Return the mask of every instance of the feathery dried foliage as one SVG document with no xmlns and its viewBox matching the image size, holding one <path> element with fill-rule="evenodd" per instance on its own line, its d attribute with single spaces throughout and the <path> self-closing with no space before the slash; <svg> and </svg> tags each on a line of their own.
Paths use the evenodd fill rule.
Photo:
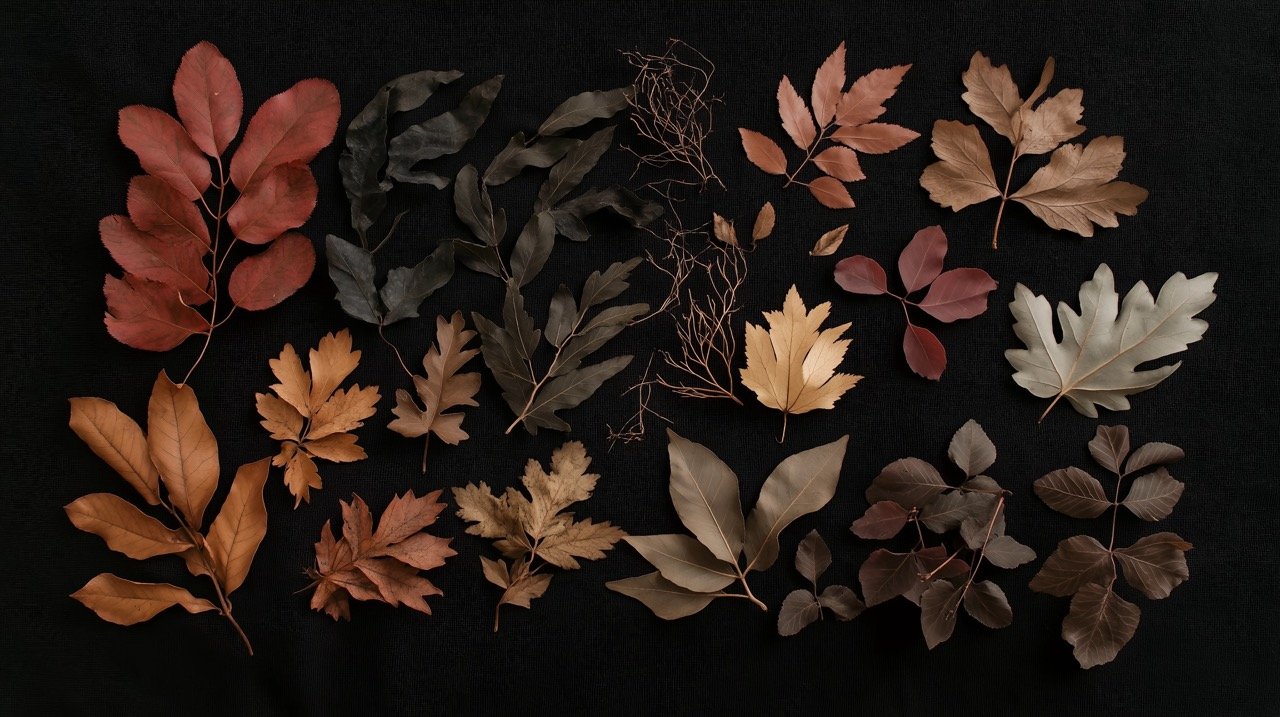
<svg viewBox="0 0 1280 717">
<path fill-rule="evenodd" d="M 786 596 L 779 612 L 777 628 L 780 635 L 791 636 L 823 617 L 824 608 L 831 611 L 840 621 L 848 621 L 858 616 L 866 607 L 851 588 L 841 585 L 829 585 L 819 594 L 817 581 L 830 565 L 832 560 L 829 548 L 818 532 L 814 529 L 799 543 L 795 561 L 797 571 L 810 582 L 811 588 L 794 590 Z"/>
<path fill-rule="evenodd" d="M 176 527 L 171 527 L 126 499 L 110 493 L 94 493 L 79 498 L 64 508 L 75 527 L 102 537 L 109 548 L 137 560 L 164 555 L 179 555 L 193 577 L 206 576 L 212 582 L 217 604 L 169 583 L 136 583 L 108 573 L 98 574 L 72 596 L 105 620 L 125 626 L 142 622 L 175 605 L 192 614 L 214 611 L 227 619 L 252 655 L 249 639 L 233 616 L 230 595 L 244 583 L 268 525 L 263 491 L 269 468 L 267 459 L 240 466 L 219 512 L 203 535 L 205 511 L 218 487 L 220 467 L 216 440 L 201 412 L 195 393 L 188 385 L 174 385 L 163 371 L 155 382 L 148 406 L 147 433 L 112 403 L 99 398 L 71 398 L 70 428 L 135 490 L 147 506 L 163 508 Z"/>
<path fill-rule="evenodd" d="M 984 473 L 996 460 L 996 449 L 978 423 L 970 420 L 953 436 L 947 453 L 952 463 L 962 471 L 966 480 L 958 486 L 951 486 L 933 466 L 917 458 L 898 459 L 884 468 L 866 492 L 870 508 L 850 528 L 858 537 L 883 540 L 895 538 L 908 524 L 914 526 L 914 542 L 906 553 L 877 548 L 859 569 L 859 578 L 868 607 L 902 596 L 921 607 L 921 629 L 930 650 L 950 638 L 961 607 L 976 620 L 989 628 L 1004 628 L 1012 622 L 1012 612 L 1003 590 L 990 580 L 976 581 L 983 562 L 1009 570 L 1036 559 L 1033 550 L 1007 535 L 1004 508 L 1010 493 Z M 940 536 L 938 544 L 929 545 L 925 530 Z"/>
<path fill-rule="evenodd" d="M 581 568 L 579 560 L 600 560 L 625 533 L 608 522 L 593 522 L 591 518 L 576 519 L 565 510 L 574 503 L 587 500 L 591 496 L 600 475 L 586 472 L 591 460 L 580 442 L 570 441 L 552 454 L 550 474 L 533 458 L 527 462 L 522 480 L 528 497 L 512 486 L 496 495 L 485 482 L 453 489 L 459 517 L 473 524 L 467 527 L 466 533 L 494 540 L 502 559 L 481 558 L 485 579 L 504 590 L 495 610 L 494 631 L 498 631 L 501 605 L 513 605 L 529 608 L 532 600 L 544 595 L 552 576 L 542 570 L 548 566 L 564 569 Z"/>
<path fill-rule="evenodd" d="M 367 455 L 352 432 L 375 413 L 380 394 L 377 386 L 339 388 L 359 363 L 361 352 L 353 349 L 350 333 L 344 329 L 336 334 L 326 334 L 309 354 L 309 370 L 304 369 L 300 357 L 290 343 L 286 344 L 279 357 L 270 361 L 271 370 L 279 382 L 271 386 L 272 393 L 255 393 L 256 407 L 262 419 L 261 424 L 280 445 L 280 450 L 272 460 L 273 465 L 284 468 L 284 482 L 295 499 L 295 508 L 304 501 L 309 502 L 311 489 L 321 489 L 323 484 L 315 463 L 317 459 L 342 463 L 363 460 Z"/>
<path fill-rule="evenodd" d="M 350 619 L 350 599 L 384 602 L 392 606 L 402 605 L 426 614 L 432 614 L 425 597 L 444 593 L 418 572 L 441 567 L 446 559 L 457 554 L 450 546 L 451 540 L 420 532 L 434 523 L 446 505 L 439 500 L 442 491 L 438 490 L 417 498 L 412 491 L 394 497 L 383 512 L 376 529 L 369 506 L 357 495 L 350 502 L 340 501 L 343 518 L 341 537 L 336 537 L 329 521 L 324 523 L 320 539 L 315 545 L 316 563 L 306 571 L 315 589 L 310 602 L 312 608 L 336 619 Z"/>
<path fill-rule="evenodd" d="M 1031 590 L 1061 597 L 1072 597 L 1061 635 L 1071 645 L 1077 662 L 1086 669 L 1112 661 L 1133 636 L 1140 619 L 1140 608 L 1115 594 L 1116 580 L 1121 571 L 1130 586 L 1150 599 L 1163 599 L 1190 577 L 1185 554 L 1193 546 L 1172 532 L 1161 532 L 1141 538 L 1128 547 L 1116 548 L 1116 531 L 1121 506 L 1144 522 L 1167 519 L 1183 493 L 1184 484 L 1173 478 L 1164 466 L 1179 460 L 1185 455 L 1179 447 L 1159 442 L 1148 443 L 1131 452 L 1128 427 L 1099 426 L 1088 447 L 1095 461 L 1116 478 L 1115 492 L 1109 498 L 1101 482 L 1076 466 L 1053 471 L 1034 482 L 1035 493 L 1052 509 L 1074 518 L 1091 519 L 1112 511 L 1110 537 L 1106 546 L 1087 534 L 1063 539 L 1030 583 Z M 1120 498 L 1123 482 L 1132 477 L 1126 497 Z"/>
<path fill-rule="evenodd" d="M 649 185 L 656 188 L 673 185 L 696 186 L 701 190 L 714 183 L 724 189 L 724 183 L 716 174 L 705 149 L 705 144 L 713 132 L 714 107 L 722 101 L 709 91 L 716 67 L 705 55 L 681 40 L 671 38 L 661 54 L 652 54 L 625 50 L 621 53 L 635 70 L 634 93 L 629 99 L 632 110 L 630 118 L 633 129 L 646 146 L 640 148 L 624 147 L 637 158 L 638 165 L 659 169 L 673 168 L 692 172 L 695 180 L 674 177 Z"/>
</svg>

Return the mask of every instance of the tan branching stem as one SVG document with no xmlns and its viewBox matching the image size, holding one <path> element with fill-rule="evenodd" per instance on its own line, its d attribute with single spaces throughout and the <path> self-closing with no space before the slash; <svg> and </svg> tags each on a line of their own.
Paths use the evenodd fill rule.
<svg viewBox="0 0 1280 717">
<path fill-rule="evenodd" d="M 992 249 L 998 249 L 998 239 L 1000 227 L 1004 210 L 1008 200 L 1011 183 L 1014 167 L 1021 155 L 1015 151 L 1010 163 L 995 222 L 992 240 Z"/>
<path fill-rule="evenodd" d="M 232 606 L 220 583 L 217 578 L 213 560 L 206 543 L 200 535 L 168 501 L 161 497 L 161 504 L 174 518 L 178 523 L 183 534 L 194 547 L 200 563 L 213 585 L 220 608 L 219 613 L 227 619 L 245 646 L 250 656 L 254 655 L 252 646 L 247 635 L 232 614 Z"/>
<path fill-rule="evenodd" d="M 716 69 L 714 64 L 699 51 L 678 39 L 670 39 L 662 54 L 648 54 L 637 51 L 622 51 L 623 55 L 637 73 L 634 81 L 635 93 L 631 100 L 631 122 L 638 136 L 652 146 L 642 150 L 626 147 L 637 159 L 637 167 L 646 166 L 659 169 L 671 166 L 683 167 L 692 171 L 697 180 L 668 179 L 655 184 L 698 186 L 700 190 L 713 183 L 723 189 L 724 185 L 709 161 L 704 144 L 713 132 L 713 107 L 721 100 L 710 94 L 711 81 Z"/>
</svg>

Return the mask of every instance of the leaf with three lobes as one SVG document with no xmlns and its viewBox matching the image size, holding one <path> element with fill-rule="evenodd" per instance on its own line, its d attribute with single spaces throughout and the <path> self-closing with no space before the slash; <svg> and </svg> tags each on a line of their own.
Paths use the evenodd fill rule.
<svg viewBox="0 0 1280 717">
<path fill-rule="evenodd" d="M 464 406 L 479 406 L 474 397 L 481 385 L 481 375 L 475 372 L 459 373 L 460 369 L 480 352 L 466 347 L 477 333 L 466 329 L 461 312 L 455 312 L 447 322 L 441 315 L 436 318 L 436 342 L 423 358 L 425 376 L 414 376 L 413 381 L 421 406 L 403 388 L 396 391 L 395 419 L 388 425 L 389 429 L 409 438 L 424 437 L 423 463 L 422 470 L 426 472 L 426 459 L 431 433 L 449 445 L 456 445 L 470 436 L 462 429 L 463 413 L 447 413 L 449 409 Z"/>
</svg>

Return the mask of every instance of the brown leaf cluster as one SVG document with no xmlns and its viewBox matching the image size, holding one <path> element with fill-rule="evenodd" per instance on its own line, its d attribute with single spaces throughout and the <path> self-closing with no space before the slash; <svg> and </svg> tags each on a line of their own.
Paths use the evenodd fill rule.
<svg viewBox="0 0 1280 717">
<path fill-rule="evenodd" d="M 766 173 L 786 177 L 786 186 L 797 183 L 808 187 L 812 195 L 824 206 L 835 209 L 852 208 L 855 204 L 845 184 L 865 179 L 857 153 L 882 154 L 895 150 L 917 138 L 917 132 L 894 124 L 875 122 L 885 111 L 884 102 L 893 96 L 911 65 L 902 65 L 873 71 L 855 80 L 846 92 L 846 50 L 843 41 L 816 71 L 809 104 L 798 94 L 789 77 L 783 76 L 776 93 L 783 130 L 805 156 L 797 168 L 791 172 L 784 150 L 775 142 L 761 133 L 746 129 L 739 130 L 743 147 L 749 160 Z M 797 177 L 810 162 L 822 172 L 822 176 L 805 182 Z"/>
<path fill-rule="evenodd" d="M 229 596 L 243 584 L 268 526 L 263 492 L 269 466 L 266 459 L 240 466 L 219 512 L 202 535 L 205 512 L 218 487 L 220 470 L 216 439 L 203 416 L 192 388 L 173 384 L 163 371 L 157 378 L 148 406 L 147 433 L 112 403 L 99 398 L 71 398 L 70 428 L 135 490 L 147 507 L 161 507 L 175 528 L 114 493 L 96 493 L 83 496 L 64 507 L 74 526 L 103 538 L 109 548 L 137 560 L 166 555 L 179 555 L 193 576 L 207 576 L 213 585 L 217 604 L 172 584 L 132 582 L 109 573 L 101 573 L 72 595 L 104 620 L 126 626 L 145 621 L 169 607 L 178 606 L 190 613 L 217 612 L 227 618 L 252 655 L 249 640 L 233 616 Z"/>
<path fill-rule="evenodd" d="M 766 202 L 758 212 L 752 227 L 751 238 L 754 243 L 769 237 L 775 228 L 776 220 L 776 212 L 772 203 Z M 713 235 L 715 239 L 727 245 L 737 248 L 742 248 L 734 221 L 726 218 L 717 213 L 713 213 Z"/>
<path fill-rule="evenodd" d="M 426 614 L 432 614 L 425 597 L 444 593 L 418 572 L 441 567 L 447 558 L 456 555 L 448 539 L 421 532 L 433 524 L 446 506 L 440 499 L 441 491 L 437 490 L 420 497 L 409 491 L 392 499 L 378 520 L 376 530 L 369 506 L 357 495 L 350 502 L 340 501 L 343 519 L 340 538 L 335 535 L 330 522 L 326 520 L 315 548 L 315 565 L 307 571 L 315 588 L 310 606 L 337 619 L 350 619 L 350 599 L 383 602 L 393 606 L 402 605 Z"/>
<path fill-rule="evenodd" d="M 380 395 L 377 386 L 339 388 L 359 363 L 361 352 L 353 349 L 350 333 L 344 329 L 336 334 L 326 334 L 309 354 L 308 370 L 291 344 L 286 344 L 279 357 L 270 361 L 271 370 L 279 382 L 271 386 L 272 393 L 255 393 L 257 410 L 262 418 L 261 424 L 280 445 L 280 450 L 272 460 L 273 465 L 285 468 L 284 482 L 295 499 L 295 508 L 303 501 L 309 502 L 311 489 L 321 489 L 323 483 L 316 465 L 317 459 L 333 462 L 354 462 L 368 457 L 351 431 L 362 426 L 364 420 L 374 415 Z"/>
<path fill-rule="evenodd" d="M 459 516 L 469 523 L 466 533 L 494 540 L 502 559 L 481 558 L 484 575 L 488 581 L 504 589 L 495 612 L 494 631 L 498 630 L 501 605 L 513 605 L 529 608 L 531 601 L 543 595 L 549 586 L 551 575 L 542 571 L 548 566 L 564 569 L 578 569 L 580 560 L 600 560 L 625 533 L 608 522 L 593 522 L 591 518 L 575 519 L 573 513 L 565 512 L 571 504 L 587 500 L 594 490 L 600 475 L 586 472 L 591 460 L 580 442 L 570 441 L 552 453 L 550 473 L 536 460 L 529 459 L 522 480 L 527 496 L 513 486 L 495 494 L 485 482 L 453 489 Z"/>
<path fill-rule="evenodd" d="M 480 352 L 466 347 L 476 336 L 476 331 L 467 330 L 461 312 L 455 312 L 449 320 L 437 316 L 436 321 L 436 344 L 430 348 L 422 361 L 426 376 L 413 376 L 414 387 L 421 405 L 405 390 L 399 388 L 396 393 L 395 419 L 388 424 L 389 429 L 409 438 L 424 437 L 422 472 L 426 473 L 427 457 L 431 434 L 450 445 L 457 445 L 470 436 L 462 428 L 463 414 L 459 412 L 449 413 L 449 409 L 465 406 L 479 406 L 474 397 L 481 385 L 481 375 L 476 372 L 459 373 L 460 369 Z"/>
<path fill-rule="evenodd" d="M 793 635 L 823 617 L 824 609 L 830 611 L 841 621 L 853 620 L 865 609 L 865 605 L 851 588 L 841 585 L 829 585 L 819 593 L 817 585 L 818 579 L 832 563 L 830 549 L 817 531 L 813 529 L 799 544 L 795 561 L 796 570 L 810 582 L 811 590 L 797 589 L 788 594 L 780 608 L 777 627 L 779 635 L 786 636 Z"/>
<path fill-rule="evenodd" d="M 1145 189 L 1116 179 L 1125 157 L 1122 137 L 1096 137 L 1086 145 L 1064 143 L 1086 131 L 1079 121 L 1083 114 L 1082 89 L 1065 89 L 1039 103 L 1053 77 L 1055 66 L 1052 56 L 1047 60 L 1036 88 L 1023 100 L 1007 66 L 994 66 L 987 57 L 976 51 L 963 78 L 967 91 L 962 95 L 970 110 L 1013 145 L 1013 154 L 1002 189 L 977 126 L 942 119 L 934 123 L 932 148 L 939 161 L 926 168 L 919 181 L 936 203 L 956 211 L 999 196 L 1001 201 L 992 235 L 992 248 L 998 248 L 999 229 L 1005 205 L 1010 199 L 1021 204 L 1052 228 L 1071 231 L 1083 237 L 1093 236 L 1094 226 L 1117 227 L 1117 215 L 1133 216 L 1148 194 Z M 1036 171 L 1024 186 L 1010 193 L 1014 167 L 1022 156 L 1051 153 L 1049 163 Z"/>
<path fill-rule="evenodd" d="M 1036 559 L 1033 550 L 1006 534 L 1005 505 L 1010 494 L 984 472 L 996 461 L 996 449 L 979 424 L 970 420 L 955 433 L 947 452 L 952 463 L 963 472 L 965 479 L 958 487 L 948 483 L 934 466 L 917 458 L 898 459 L 884 468 L 866 492 L 870 508 L 850 528 L 859 537 L 870 539 L 892 539 L 911 523 L 916 540 L 906 553 L 879 549 L 866 558 L 858 573 L 868 607 L 902 596 L 921 607 L 921 629 L 930 650 L 951 637 L 960 609 L 989 628 L 1004 628 L 1012 622 L 1012 612 L 1003 590 L 991 580 L 976 580 L 984 562 L 1009 570 Z M 941 537 L 935 545 L 926 539 L 926 530 Z"/>
<path fill-rule="evenodd" d="M 1099 480 L 1076 466 L 1054 471 L 1035 481 L 1035 492 L 1050 508 L 1074 518 L 1096 518 L 1112 511 L 1111 534 L 1107 545 L 1086 534 L 1063 539 L 1030 583 L 1031 590 L 1072 599 L 1062 632 L 1080 665 L 1086 669 L 1112 661 L 1136 632 L 1141 610 L 1115 593 L 1116 579 L 1121 572 L 1130 586 L 1150 599 L 1163 599 L 1190 577 L 1185 554 L 1193 546 L 1174 533 L 1162 532 L 1146 536 L 1127 547 L 1115 548 L 1116 527 L 1121 507 L 1143 521 L 1167 519 L 1183 493 L 1184 484 L 1173 478 L 1164 466 L 1179 460 L 1185 455 L 1179 447 L 1154 441 L 1132 451 L 1128 428 L 1100 426 L 1088 447 L 1095 461 L 1115 477 L 1115 490 L 1110 498 Z M 1120 498 L 1122 486 L 1129 479 L 1129 488 L 1124 498 Z"/>
</svg>

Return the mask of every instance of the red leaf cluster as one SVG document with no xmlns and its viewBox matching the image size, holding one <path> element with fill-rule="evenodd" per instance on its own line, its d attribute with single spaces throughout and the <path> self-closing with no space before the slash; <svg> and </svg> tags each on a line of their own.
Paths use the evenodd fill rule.
<svg viewBox="0 0 1280 717">
<path fill-rule="evenodd" d="M 317 184 L 307 164 L 333 139 L 340 111 L 337 89 L 327 80 L 307 79 L 266 101 L 251 120 L 225 171 L 223 158 L 240 131 L 244 99 L 234 67 L 212 43 L 200 42 L 183 56 L 172 87 L 178 118 L 156 108 L 134 105 L 120 109 L 118 131 L 122 143 L 136 154 L 145 175 L 133 178 L 128 191 L 127 214 L 105 217 L 98 226 L 103 243 L 125 273 L 122 278 L 107 276 L 104 291 L 107 302 L 106 326 L 113 337 L 132 347 L 156 352 L 172 349 L 194 334 L 208 335 L 236 307 L 255 312 L 276 305 L 302 287 L 311 275 L 316 257 L 310 240 L 290 231 L 308 220 L 317 201 Z M 226 264 L 230 248 L 237 243 L 271 246 L 236 263 L 224 288 L 235 306 L 219 316 L 220 271 Z M 228 206 L 230 187 L 240 193 Z M 207 315 L 194 307 L 210 304 Z"/>
</svg>

